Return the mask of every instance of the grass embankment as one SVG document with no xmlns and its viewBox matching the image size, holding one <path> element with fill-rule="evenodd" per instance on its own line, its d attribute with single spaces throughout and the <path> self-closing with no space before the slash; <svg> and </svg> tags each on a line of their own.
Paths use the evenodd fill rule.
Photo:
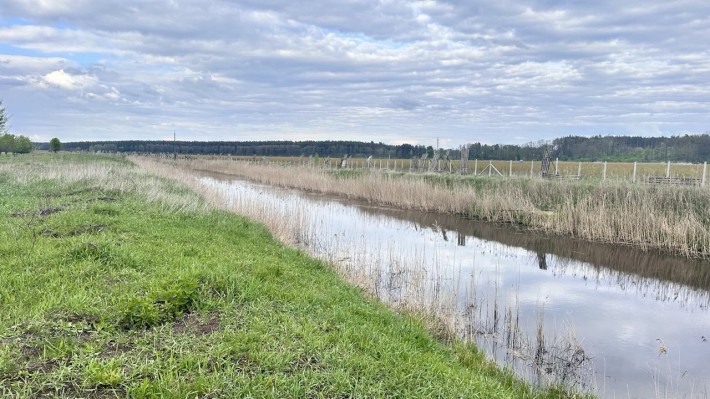
<svg viewBox="0 0 710 399">
<path fill-rule="evenodd" d="M 343 282 L 328 266 L 274 240 L 266 229 L 236 215 L 213 209 L 185 187 L 147 175 L 124 161 L 90 157 L 32 156 L 0 159 L 0 397 L 40 397 L 460 397 L 503 398 L 563 396 L 557 392 L 538 392 L 491 365 L 472 346 L 440 342 L 427 333 L 419 319 L 390 311 Z"/>
<path fill-rule="evenodd" d="M 237 161 L 195 160 L 177 162 L 185 167 L 227 173 L 267 184 L 303 189 L 352 197 L 387 206 L 455 214 L 492 221 L 518 224 L 535 230 L 595 241 L 633 245 L 646 249 L 653 248 L 690 257 L 710 257 L 710 189 L 698 187 L 646 185 L 616 181 L 598 182 L 516 178 L 496 178 L 449 175 L 390 173 L 362 170 L 345 172 L 297 166 L 289 167 L 251 164 Z"/>
</svg>

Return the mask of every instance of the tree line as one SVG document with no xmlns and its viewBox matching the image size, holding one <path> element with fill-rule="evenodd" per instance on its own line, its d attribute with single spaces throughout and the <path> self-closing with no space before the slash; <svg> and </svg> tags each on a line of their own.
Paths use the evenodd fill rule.
<svg viewBox="0 0 710 399">
<path fill-rule="evenodd" d="M 573 136 L 568 136 L 555 139 L 550 142 L 540 141 L 523 145 L 483 145 L 479 143 L 471 144 L 469 158 L 474 159 L 520 160 L 541 159 L 546 152 L 553 158 L 568 161 L 653 162 L 687 162 L 698 163 L 710 161 L 710 134 L 705 133 L 698 135 L 689 135 L 666 137 L 618 136 L 595 136 L 591 137 Z M 455 150 L 454 154 L 458 157 L 459 152 Z"/>
<path fill-rule="evenodd" d="M 710 134 L 667 137 L 615 136 L 595 136 L 591 137 L 569 136 L 558 138 L 550 142 L 541 141 L 520 145 L 511 145 L 473 143 L 469 145 L 469 159 L 523 160 L 540 159 L 547 152 L 553 159 L 582 161 L 703 162 L 710 159 Z M 64 150 L 73 151 L 120 153 L 174 153 L 182 155 L 205 154 L 241 156 L 282 156 L 287 157 L 314 156 L 339 158 L 343 156 L 408 159 L 426 154 L 430 159 L 437 150 L 429 146 L 405 144 L 393 145 L 372 142 L 342 141 L 210 141 L 149 141 L 127 140 L 123 141 L 102 141 L 70 142 L 61 144 Z M 460 159 L 460 148 L 440 149 L 439 158 L 445 158 L 447 151 L 450 159 Z M 39 149 L 49 149 L 49 144 L 38 144 Z"/>
<path fill-rule="evenodd" d="M 700 135 L 689 135 L 669 137 L 615 136 L 600 136 L 588 137 L 570 136 L 557 139 L 552 142 L 556 148 L 555 154 L 562 160 L 631 162 L 635 161 L 644 162 L 661 162 L 665 161 L 680 162 L 690 162 L 697 163 L 710 161 L 710 134 L 705 133 Z"/>
<path fill-rule="evenodd" d="M 9 120 L 1 100 L 0 101 L 0 154 L 5 153 L 28 153 L 34 150 L 34 146 L 29 138 L 21 135 L 17 136 L 9 133 Z"/>
<path fill-rule="evenodd" d="M 5 133 L 0 136 L 0 153 L 6 153 L 23 154 L 32 152 L 35 148 L 33 144 L 29 138 L 25 136 L 20 135 L 16 135 Z"/>
<path fill-rule="evenodd" d="M 226 141 L 150 141 L 128 140 L 126 141 L 101 141 L 69 142 L 61 144 L 64 150 L 72 151 L 116 153 L 175 153 L 181 155 L 195 155 L 199 154 L 245 156 L 281 156 L 285 157 L 314 156 L 340 158 L 346 156 L 361 158 L 365 157 L 401 159 L 420 158 L 425 154 L 430 159 L 437 150 L 430 146 L 405 144 L 393 145 L 372 142 L 344 141 L 246 141 L 242 142 Z M 470 145 L 470 159 L 537 159 L 543 154 L 542 146 L 520 145 L 491 145 L 476 143 Z M 438 149 L 440 158 L 445 158 L 447 150 L 451 159 L 460 159 L 460 149 Z M 49 144 L 43 143 L 37 147 L 44 150 L 49 149 Z"/>
<path fill-rule="evenodd" d="M 276 156 L 293 157 L 304 156 L 341 157 L 346 155 L 354 157 L 363 157 L 372 156 L 378 158 L 404 158 L 419 157 L 428 151 L 426 146 L 405 144 L 399 145 L 390 145 L 381 143 L 349 141 L 246 141 L 242 142 L 228 141 L 148 141 L 128 140 L 126 141 L 105 141 L 67 142 L 62 144 L 63 149 L 69 151 L 108 152 L 156 153 L 199 154 L 213 154 L 239 156 Z M 48 149 L 48 144 L 40 144 L 39 149 Z"/>
</svg>

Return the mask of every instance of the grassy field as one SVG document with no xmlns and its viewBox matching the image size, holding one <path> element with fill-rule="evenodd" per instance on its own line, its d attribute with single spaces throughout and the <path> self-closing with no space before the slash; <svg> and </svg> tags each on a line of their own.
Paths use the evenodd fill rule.
<svg viewBox="0 0 710 399">
<path fill-rule="evenodd" d="M 491 169 L 491 176 L 498 176 L 495 170 L 506 177 L 528 177 L 540 175 L 541 160 L 527 161 L 478 160 L 469 160 L 467 164 L 467 174 L 472 175 L 476 174 L 488 176 L 489 172 L 487 168 L 490 162 L 495 169 Z M 636 166 L 636 182 L 643 182 L 648 177 L 665 177 L 667 173 L 671 177 L 695 178 L 702 179 L 704 164 L 672 163 L 669 171 L 666 163 L 661 162 L 649 163 L 638 162 Z M 336 169 L 341 159 L 333 158 L 283 157 L 255 157 L 199 156 L 194 158 L 218 160 L 218 159 L 229 159 L 247 161 L 264 161 L 285 164 L 318 165 L 322 167 Z M 558 161 L 558 173 L 576 175 L 580 173 L 581 178 L 587 180 L 604 180 L 604 162 L 586 162 Z M 606 166 L 606 179 L 614 180 L 633 181 L 634 162 L 609 162 Z M 370 164 L 370 169 L 385 169 L 395 171 L 409 171 L 416 162 L 409 159 L 371 159 Z M 365 158 L 351 158 L 351 168 L 358 169 L 366 168 L 367 164 Z M 452 160 L 451 165 L 451 171 L 459 174 L 461 167 L 461 160 Z M 448 164 L 444 161 L 439 161 L 441 171 L 449 171 Z M 553 159 L 550 172 L 554 172 L 555 163 Z M 706 179 L 710 178 L 710 171 L 706 170 Z"/>
<path fill-rule="evenodd" d="M 534 390 L 488 362 L 471 346 L 434 338 L 418 317 L 394 312 L 365 297 L 361 291 L 344 283 L 328 266 L 274 240 L 265 228 L 233 214 L 213 208 L 185 186 L 149 175 L 121 158 L 42 154 L 0 158 L 0 398 L 77 397 L 185 398 L 190 397 L 304 397 L 539 398 L 572 397 L 561 392 Z"/>
<path fill-rule="evenodd" d="M 494 178 L 467 175 L 394 172 L 381 173 L 376 170 L 363 170 L 323 169 L 297 165 L 288 167 L 227 160 L 196 159 L 192 160 L 168 161 L 170 166 L 227 173 L 267 184 L 346 196 L 385 206 L 462 215 L 468 217 L 498 222 L 511 223 L 547 233 L 565 235 L 588 240 L 637 246 L 646 249 L 658 249 L 691 257 L 710 257 L 710 190 L 706 187 L 633 184 L 627 181 L 609 180 L 603 182 L 598 180 L 567 181 L 535 178 Z"/>
</svg>

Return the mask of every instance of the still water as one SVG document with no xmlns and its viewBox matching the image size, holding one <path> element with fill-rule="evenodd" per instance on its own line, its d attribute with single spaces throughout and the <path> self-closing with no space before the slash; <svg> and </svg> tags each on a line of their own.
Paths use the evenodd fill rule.
<svg viewBox="0 0 710 399">
<path fill-rule="evenodd" d="M 313 255 L 333 262 L 341 274 L 393 306 L 430 312 L 460 338 L 475 342 L 493 359 L 514 369 L 522 378 L 538 383 L 561 382 L 606 398 L 710 398 L 710 262 L 693 261 L 620 246 L 599 244 L 536 234 L 509 227 L 468 220 L 454 216 L 383 208 L 345 199 L 271 187 L 215 175 L 205 176 L 201 182 L 217 190 L 232 209 L 289 221 L 298 229 L 296 240 Z"/>
</svg>

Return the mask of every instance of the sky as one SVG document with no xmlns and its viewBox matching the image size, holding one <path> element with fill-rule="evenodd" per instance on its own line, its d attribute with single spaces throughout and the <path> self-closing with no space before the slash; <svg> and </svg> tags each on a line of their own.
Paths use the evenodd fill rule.
<svg viewBox="0 0 710 399">
<path fill-rule="evenodd" d="M 41 142 L 57 136 L 62 142 L 98 140 L 159 140 L 176 138 L 182 140 L 348 140 L 435 145 L 454 147 L 465 143 L 522 144 L 569 135 L 610 135 L 663 136 L 710 133 L 710 0 L 577 0 L 417 1 L 395 0 L 312 0 L 305 2 L 286 0 L 1 0 L 0 5 L 0 98 L 10 119 L 10 131 Z"/>
</svg>

